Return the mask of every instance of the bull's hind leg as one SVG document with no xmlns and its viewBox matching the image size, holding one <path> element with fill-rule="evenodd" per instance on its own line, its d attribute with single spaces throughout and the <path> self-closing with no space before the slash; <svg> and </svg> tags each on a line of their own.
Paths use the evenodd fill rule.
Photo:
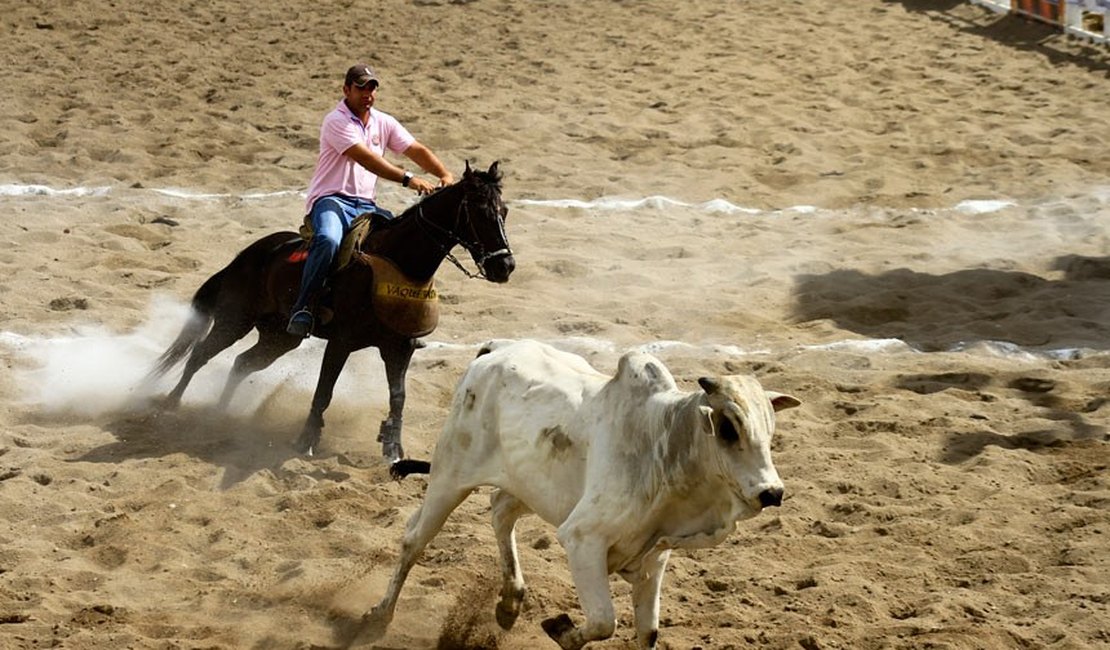
<svg viewBox="0 0 1110 650">
<path fill-rule="evenodd" d="M 216 355 L 224 350 L 246 335 L 254 325 L 250 319 L 244 317 L 220 319 L 218 315 L 213 325 L 206 337 L 193 348 L 185 365 L 181 379 L 175 387 L 163 401 L 163 405 L 168 408 L 174 408 L 178 406 L 183 394 L 195 373 Z"/>
<path fill-rule="evenodd" d="M 362 617 L 362 624 L 357 636 L 359 641 L 368 641 L 376 639 L 383 635 L 392 619 L 399 595 L 407 576 L 427 545 L 439 531 L 450 514 L 472 491 L 473 487 L 462 488 L 443 482 L 437 482 L 434 477 L 429 485 L 423 504 L 408 522 L 402 541 L 398 562 L 386 592 L 381 601 Z"/>
<path fill-rule="evenodd" d="M 303 339 L 289 336 L 283 332 L 259 329 L 259 338 L 255 345 L 237 356 L 222 393 L 219 402 L 219 409 L 226 409 L 236 389 L 246 377 L 253 373 L 266 368 L 278 358 L 300 345 Z"/>
<path fill-rule="evenodd" d="M 503 583 L 499 601 L 496 607 L 496 619 L 501 629 L 510 630 L 519 616 L 526 589 L 518 558 L 515 536 L 515 523 L 520 517 L 529 512 L 528 508 L 517 498 L 503 490 L 496 490 L 491 497 L 492 519 L 500 554 Z"/>
</svg>

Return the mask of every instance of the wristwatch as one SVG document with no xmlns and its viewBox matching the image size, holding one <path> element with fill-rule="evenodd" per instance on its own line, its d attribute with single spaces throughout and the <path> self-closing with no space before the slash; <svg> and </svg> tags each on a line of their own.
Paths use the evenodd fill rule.
<svg viewBox="0 0 1110 650">
<path fill-rule="evenodd" d="M 414 175 L 411 171 L 405 171 L 402 178 L 401 185 L 407 188 Z"/>
</svg>

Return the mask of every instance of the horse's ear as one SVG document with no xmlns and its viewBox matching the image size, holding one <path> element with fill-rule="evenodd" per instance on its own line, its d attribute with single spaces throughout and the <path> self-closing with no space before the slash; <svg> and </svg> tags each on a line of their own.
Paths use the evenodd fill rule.
<svg viewBox="0 0 1110 650">
<path fill-rule="evenodd" d="M 465 162 L 464 177 L 469 177 L 472 173 L 472 171 L 469 163 L 469 159 L 468 158 Z"/>
<path fill-rule="evenodd" d="M 489 168 L 488 173 L 492 178 L 497 178 L 499 174 L 498 172 L 499 168 L 499 161 L 494 161 Z"/>
</svg>

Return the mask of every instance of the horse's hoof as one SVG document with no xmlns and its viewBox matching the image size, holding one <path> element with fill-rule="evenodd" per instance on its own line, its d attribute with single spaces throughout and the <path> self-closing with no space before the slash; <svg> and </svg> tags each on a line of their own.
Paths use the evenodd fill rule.
<svg viewBox="0 0 1110 650">
<path fill-rule="evenodd" d="M 396 442 L 384 442 L 382 448 L 383 457 L 391 464 L 401 460 L 404 456 L 404 453 L 401 444 Z"/>
<path fill-rule="evenodd" d="M 174 411 L 178 409 L 181 401 L 179 397 L 175 397 L 171 395 L 168 395 L 164 397 L 153 401 L 153 405 L 159 410 L 164 411 Z"/>
<path fill-rule="evenodd" d="M 309 457 L 314 456 L 315 449 L 319 442 L 319 436 L 309 436 L 302 434 L 298 439 L 294 445 L 294 448 L 300 453 Z"/>
</svg>

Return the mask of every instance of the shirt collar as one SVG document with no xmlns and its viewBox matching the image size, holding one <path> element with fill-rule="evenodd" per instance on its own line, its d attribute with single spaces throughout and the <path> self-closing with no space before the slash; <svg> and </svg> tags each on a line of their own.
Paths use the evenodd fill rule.
<svg viewBox="0 0 1110 650">
<path fill-rule="evenodd" d="M 339 110 L 351 120 L 361 125 L 361 121 L 357 115 L 353 113 L 353 112 L 342 98 L 337 105 L 337 109 Z M 369 112 L 369 117 L 368 124 L 374 121 L 376 110 L 372 107 Z"/>
</svg>

